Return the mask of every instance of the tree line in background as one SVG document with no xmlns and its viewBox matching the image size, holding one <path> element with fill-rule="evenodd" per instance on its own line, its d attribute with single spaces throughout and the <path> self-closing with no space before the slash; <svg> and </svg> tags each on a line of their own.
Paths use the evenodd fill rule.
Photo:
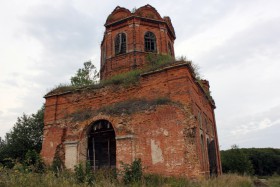
<svg viewBox="0 0 280 187">
<path fill-rule="evenodd" d="M 222 151 L 220 152 L 221 154 L 222 167 L 223 173 L 234 173 L 254 175 L 261 176 L 270 176 L 274 174 L 280 175 L 280 149 L 268 148 L 238 148 L 238 145 L 233 145 L 231 149 Z"/>
<path fill-rule="evenodd" d="M 7 166 L 11 165 L 11 162 L 15 161 L 22 162 L 26 159 L 26 155 L 30 154 L 32 152 L 38 153 L 41 151 L 43 134 L 43 129 L 44 125 L 43 121 L 44 109 L 44 105 L 34 114 L 28 115 L 24 114 L 20 117 L 18 117 L 17 121 L 11 131 L 7 133 L 4 140 L 0 138 L 0 163 Z"/>
</svg>

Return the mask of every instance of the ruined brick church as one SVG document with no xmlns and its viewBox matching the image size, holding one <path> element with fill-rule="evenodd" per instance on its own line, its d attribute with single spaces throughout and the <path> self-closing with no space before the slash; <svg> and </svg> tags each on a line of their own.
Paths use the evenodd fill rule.
<svg viewBox="0 0 280 187">
<path fill-rule="evenodd" d="M 190 62 L 175 60 L 174 48 L 175 32 L 169 17 L 161 17 L 155 8 L 148 4 L 133 11 L 117 6 L 108 17 L 105 24 L 106 29 L 101 44 L 101 82 L 139 70 L 141 72 L 133 84 L 125 85 L 116 83 L 93 85 L 77 88 L 59 88 L 48 93 L 45 97 L 44 136 L 41 154 L 46 164 L 52 164 L 54 158 L 61 158 L 66 168 L 73 169 L 76 164 L 89 161 L 94 171 L 100 168 L 116 168 L 121 169 L 121 162 L 131 164 L 135 159 L 141 159 L 145 173 L 154 173 L 166 176 L 178 176 L 192 178 L 198 178 L 221 174 L 221 167 L 218 138 L 214 112 L 215 104 L 209 93 L 209 84 L 207 80 L 201 80 L 196 77 Z M 146 55 L 168 55 L 172 57 L 173 61 L 157 68 L 148 68 L 151 64 Z"/>
</svg>

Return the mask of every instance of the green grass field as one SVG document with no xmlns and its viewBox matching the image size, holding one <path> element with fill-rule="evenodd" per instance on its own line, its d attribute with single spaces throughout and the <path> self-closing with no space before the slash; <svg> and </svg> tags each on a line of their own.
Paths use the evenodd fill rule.
<svg viewBox="0 0 280 187">
<path fill-rule="evenodd" d="M 265 185 L 261 185 L 259 180 L 255 177 L 246 176 L 242 176 L 235 174 L 225 174 L 216 178 L 212 178 L 207 180 L 193 181 L 181 178 L 169 178 L 153 175 L 144 175 L 140 181 L 131 183 L 129 185 L 125 185 L 120 179 L 118 180 L 113 177 L 106 172 L 98 173 L 94 175 L 94 179 L 92 184 L 80 183 L 77 180 L 77 178 L 74 173 L 68 172 L 63 172 L 56 174 L 51 171 L 47 171 L 43 173 L 35 173 L 16 170 L 2 169 L 0 171 L 0 187 L 67 187 L 80 187 L 85 186 L 108 187 L 119 187 L 123 186 L 144 187 L 154 187 L 158 186 L 169 187 L 244 187 L 265 186 Z M 271 177 L 267 177 L 264 182 L 267 186 L 274 187 L 280 187 L 280 176 L 273 176 Z"/>
</svg>

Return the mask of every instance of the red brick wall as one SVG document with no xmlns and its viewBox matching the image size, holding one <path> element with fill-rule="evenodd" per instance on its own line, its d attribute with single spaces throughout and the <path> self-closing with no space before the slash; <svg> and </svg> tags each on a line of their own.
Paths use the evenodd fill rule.
<svg viewBox="0 0 280 187">
<path fill-rule="evenodd" d="M 44 136 L 42 148 L 43 146 L 43 148 L 41 152 L 41 155 L 43 155 L 45 163 L 46 163 L 49 165 L 51 164 L 54 158 L 57 151 L 61 151 L 58 149 L 63 148 L 60 146 L 62 146 L 64 134 L 64 130 L 61 126 L 53 125 L 49 127 L 46 127 L 44 130 Z M 46 112 L 45 114 L 47 114 Z"/>
<path fill-rule="evenodd" d="M 142 68 L 146 63 L 146 55 L 148 54 L 145 50 L 144 40 L 144 36 L 147 31 L 151 31 L 155 34 L 156 38 L 157 53 L 162 54 L 168 54 L 168 42 L 170 42 L 172 49 L 172 54 L 174 57 L 173 43 L 174 45 L 175 36 L 171 22 L 167 22 L 167 20 L 162 18 L 154 8 L 149 6 L 145 6 L 140 8 L 134 13 L 132 13 L 128 10 L 124 8 L 116 8 L 108 18 L 106 24 L 105 23 L 106 29 L 101 46 L 101 79 L 105 79 L 117 74 L 128 71 L 135 67 Z M 114 43 L 116 35 L 120 33 L 126 33 L 126 53 L 117 55 L 115 54 Z M 112 20 L 114 21 L 108 21 L 108 19 Z"/>
<path fill-rule="evenodd" d="M 169 176 L 171 175 L 192 177 L 196 178 L 205 175 L 209 175 L 209 169 L 207 157 L 203 160 L 200 139 L 200 133 L 202 130 L 205 136 L 208 134 L 207 129 L 211 123 L 215 131 L 212 136 L 215 140 L 217 147 L 217 157 L 218 171 L 220 174 L 220 162 L 215 120 L 213 111 L 214 107 L 206 98 L 205 94 L 199 85 L 195 82 L 186 64 L 166 68 L 160 71 L 148 73 L 141 77 L 139 84 L 126 88 L 119 86 L 108 86 L 98 89 L 86 89 L 68 93 L 55 95 L 46 97 L 44 142 L 43 144 L 42 155 L 45 161 L 50 164 L 57 148 L 64 141 L 81 141 L 86 135 L 86 129 L 94 122 L 101 119 L 105 119 L 111 122 L 115 130 L 117 146 L 117 166 L 120 167 L 120 161 L 130 163 L 136 158 L 141 158 L 146 172 L 159 173 Z M 71 114 L 82 110 L 86 111 L 97 110 L 102 107 L 125 101 L 130 99 L 143 98 L 150 100 L 156 99 L 162 97 L 168 98 L 173 102 L 181 103 L 178 105 L 175 104 L 161 105 L 150 110 L 140 111 L 130 115 L 112 115 L 99 113 L 85 120 L 77 122 L 71 121 Z M 210 122 L 200 129 L 197 116 L 198 111 Z M 80 149 L 85 149 L 85 145 L 79 145 Z M 203 151 L 207 154 L 207 148 Z"/>
</svg>

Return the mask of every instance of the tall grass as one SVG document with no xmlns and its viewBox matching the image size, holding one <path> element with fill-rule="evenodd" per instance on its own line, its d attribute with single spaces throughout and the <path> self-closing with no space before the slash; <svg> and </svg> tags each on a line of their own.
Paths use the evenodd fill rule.
<svg viewBox="0 0 280 187">
<path fill-rule="evenodd" d="M 127 186 L 124 182 L 115 178 L 115 176 L 110 175 L 105 171 L 100 171 L 94 174 L 94 181 L 92 185 L 89 185 L 85 183 L 78 183 L 75 177 L 75 174 L 70 172 L 65 171 L 57 175 L 51 171 L 47 171 L 44 173 L 20 172 L 16 170 L 0 169 L 0 187 L 23 187 L 21 186 L 30 187 L 66 187 L 81 187 L 85 186 L 106 187 L 118 187 Z M 242 176 L 235 174 L 226 174 L 216 178 L 194 181 L 183 178 L 168 177 L 164 177 L 159 175 L 143 175 L 142 180 L 129 184 L 129 186 L 140 187 L 204 187 L 253 187 L 254 178 L 247 176 Z M 267 184 L 270 186 L 275 187 L 280 185 L 280 176 L 274 176 L 267 179 Z"/>
<path fill-rule="evenodd" d="M 201 187 L 251 187 L 255 186 L 253 184 L 252 178 L 249 176 L 243 176 L 235 174 L 226 174 L 215 178 L 211 178 L 210 180 L 203 180 L 200 184 Z"/>
</svg>

